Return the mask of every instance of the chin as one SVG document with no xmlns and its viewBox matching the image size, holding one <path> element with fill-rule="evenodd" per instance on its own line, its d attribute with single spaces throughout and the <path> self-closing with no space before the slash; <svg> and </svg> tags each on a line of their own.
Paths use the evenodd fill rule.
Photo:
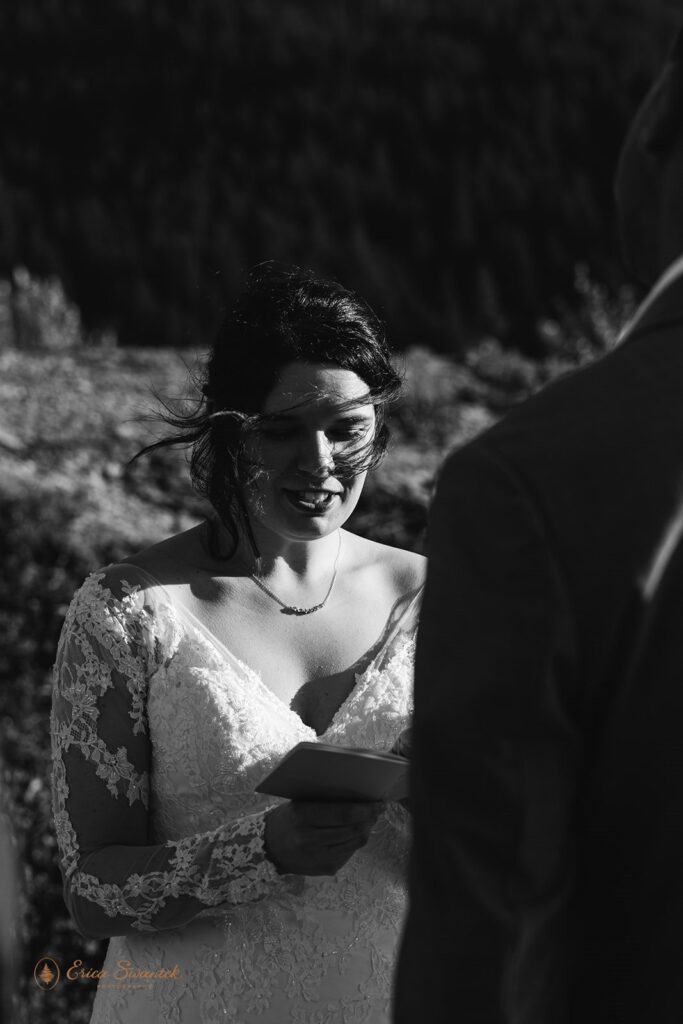
<svg viewBox="0 0 683 1024">
<path fill-rule="evenodd" d="M 257 534 L 262 531 L 274 538 L 278 537 L 285 541 L 307 541 L 322 538 L 331 534 L 345 523 L 348 516 L 338 514 L 330 516 L 302 516 L 285 509 L 280 508 L 269 512 L 263 509 L 251 516 L 253 526 Z"/>
<path fill-rule="evenodd" d="M 306 540 L 323 538 L 333 533 L 344 525 L 348 517 L 335 517 L 331 520 L 324 517 L 311 517 L 310 519 L 291 521 L 282 524 L 282 528 L 276 531 L 295 540 Z"/>
</svg>

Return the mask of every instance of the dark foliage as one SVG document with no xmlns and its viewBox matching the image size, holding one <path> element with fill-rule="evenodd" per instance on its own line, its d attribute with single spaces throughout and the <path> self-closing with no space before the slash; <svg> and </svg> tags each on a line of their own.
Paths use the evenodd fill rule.
<svg viewBox="0 0 683 1024">
<path fill-rule="evenodd" d="M 444 351 L 460 351 L 472 337 L 486 331 L 533 352 L 536 320 L 571 299 L 575 262 L 587 259 L 593 276 L 614 288 L 621 282 L 612 214 L 611 179 L 618 146 L 628 118 L 666 46 L 677 7 L 668 0 L 418 0 L 290 0 L 284 5 L 261 0 L 101 0 L 9 0 L 0 7 L 0 276 L 23 263 L 36 275 L 58 274 L 91 328 L 115 327 L 124 343 L 182 345 L 204 342 L 217 324 L 224 295 L 235 293 L 245 268 L 267 257 L 300 262 L 358 289 L 387 321 L 395 345 L 428 344 Z"/>
</svg>

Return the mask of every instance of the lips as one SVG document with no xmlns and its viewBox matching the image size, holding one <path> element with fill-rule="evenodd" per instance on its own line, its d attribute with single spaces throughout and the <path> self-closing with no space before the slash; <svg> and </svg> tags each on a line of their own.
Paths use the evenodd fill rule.
<svg viewBox="0 0 683 1024">
<path fill-rule="evenodd" d="M 336 499 L 340 497 L 339 493 L 325 489 L 308 489 L 299 490 L 291 489 L 284 489 L 283 493 L 291 505 L 301 511 L 311 514 L 319 514 L 328 510 Z"/>
<path fill-rule="evenodd" d="M 327 500 L 334 495 L 334 492 L 321 490 L 308 490 L 304 491 L 296 491 L 290 492 L 298 497 L 299 500 L 312 503 L 319 502 L 323 500 Z"/>
</svg>

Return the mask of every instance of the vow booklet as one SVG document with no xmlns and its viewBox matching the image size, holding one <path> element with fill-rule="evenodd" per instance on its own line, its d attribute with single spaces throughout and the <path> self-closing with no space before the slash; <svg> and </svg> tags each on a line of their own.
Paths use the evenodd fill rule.
<svg viewBox="0 0 683 1024">
<path fill-rule="evenodd" d="M 401 756 L 367 749 L 351 748 L 312 742 L 298 743 L 256 788 L 256 792 L 298 800 L 376 800 L 397 801 L 408 797 L 409 760 Z"/>
</svg>

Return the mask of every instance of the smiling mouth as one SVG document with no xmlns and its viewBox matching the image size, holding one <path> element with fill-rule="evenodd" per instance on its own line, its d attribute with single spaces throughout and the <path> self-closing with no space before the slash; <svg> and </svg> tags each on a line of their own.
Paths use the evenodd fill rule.
<svg viewBox="0 0 683 1024">
<path fill-rule="evenodd" d="M 307 489 L 301 490 L 284 489 L 284 493 L 289 502 L 294 507 L 301 511 L 317 514 L 328 510 L 336 499 L 340 497 L 339 493 L 326 490 Z"/>
</svg>

